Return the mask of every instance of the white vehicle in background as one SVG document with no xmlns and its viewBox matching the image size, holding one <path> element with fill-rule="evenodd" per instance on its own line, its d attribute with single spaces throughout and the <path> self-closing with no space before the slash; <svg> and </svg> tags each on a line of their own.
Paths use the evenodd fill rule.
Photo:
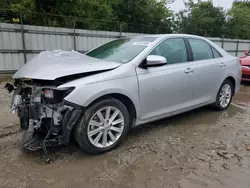
<svg viewBox="0 0 250 188">
<path fill-rule="evenodd" d="M 72 136 L 87 153 L 96 154 L 111 150 L 121 143 L 131 127 L 168 117 L 206 105 L 213 104 L 217 110 L 224 110 L 228 108 L 233 96 L 240 86 L 241 72 L 239 60 L 232 56 L 212 42 L 202 37 L 178 34 L 169 35 L 152 35 L 118 39 L 103 45 L 89 52 L 84 55 L 74 51 L 49 51 L 43 52 L 22 67 L 13 77 L 15 81 L 15 90 L 13 98 L 12 109 L 17 109 L 21 124 L 21 128 L 26 132 L 23 143 L 24 147 L 35 150 L 50 146 L 68 144 Z"/>
</svg>

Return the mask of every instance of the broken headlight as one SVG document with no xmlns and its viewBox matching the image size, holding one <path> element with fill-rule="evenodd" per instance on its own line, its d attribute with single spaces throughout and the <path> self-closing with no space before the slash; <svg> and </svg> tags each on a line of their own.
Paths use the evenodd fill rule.
<svg viewBox="0 0 250 188">
<path fill-rule="evenodd" d="M 43 94 L 45 98 L 52 99 L 54 98 L 54 90 L 50 89 L 44 89 Z"/>
<path fill-rule="evenodd" d="M 65 97 L 70 93 L 72 92 L 74 88 L 70 88 L 60 89 L 60 90 L 48 88 L 44 88 L 42 91 L 42 97 L 45 103 L 52 104 L 54 104 L 62 102 Z"/>
</svg>

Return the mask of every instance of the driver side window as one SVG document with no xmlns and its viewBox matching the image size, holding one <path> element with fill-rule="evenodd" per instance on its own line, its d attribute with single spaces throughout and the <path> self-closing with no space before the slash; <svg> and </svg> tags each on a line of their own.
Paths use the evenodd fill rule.
<svg viewBox="0 0 250 188">
<path fill-rule="evenodd" d="M 167 60 L 167 64 L 173 64 L 177 63 L 186 62 L 188 61 L 188 56 L 186 47 L 184 39 L 180 38 L 175 38 L 173 39 L 168 39 L 159 44 L 150 54 L 151 55 L 157 55 L 165 57 Z"/>
</svg>

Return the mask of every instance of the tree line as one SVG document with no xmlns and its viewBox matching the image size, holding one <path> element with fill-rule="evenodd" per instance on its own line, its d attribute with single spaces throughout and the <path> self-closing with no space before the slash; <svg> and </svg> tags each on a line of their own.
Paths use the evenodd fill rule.
<svg viewBox="0 0 250 188">
<path fill-rule="evenodd" d="M 250 2 L 247 0 L 235 1 L 230 9 L 226 10 L 213 4 L 212 0 L 203 1 L 199 0 L 185 0 L 185 9 L 178 12 L 173 12 L 169 7 L 175 0 L 85 0 L 0 0 L 0 22 L 20 22 L 19 15 L 24 24 L 36 25 L 53 26 L 86 29 L 106 30 L 113 31 L 153 33 L 187 33 L 210 37 L 238 38 L 243 39 L 250 39 Z"/>
</svg>

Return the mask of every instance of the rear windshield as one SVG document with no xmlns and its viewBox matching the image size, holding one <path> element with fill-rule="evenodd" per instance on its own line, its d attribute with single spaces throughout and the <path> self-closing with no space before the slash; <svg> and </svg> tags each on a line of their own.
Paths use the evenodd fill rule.
<svg viewBox="0 0 250 188">
<path fill-rule="evenodd" d="M 156 37 L 139 37 L 135 38 L 128 38 L 115 40 L 105 44 L 87 53 L 86 55 L 92 57 L 104 60 L 112 61 L 122 63 L 126 63 L 132 60 L 138 55 L 152 42 L 158 38 Z"/>
</svg>

